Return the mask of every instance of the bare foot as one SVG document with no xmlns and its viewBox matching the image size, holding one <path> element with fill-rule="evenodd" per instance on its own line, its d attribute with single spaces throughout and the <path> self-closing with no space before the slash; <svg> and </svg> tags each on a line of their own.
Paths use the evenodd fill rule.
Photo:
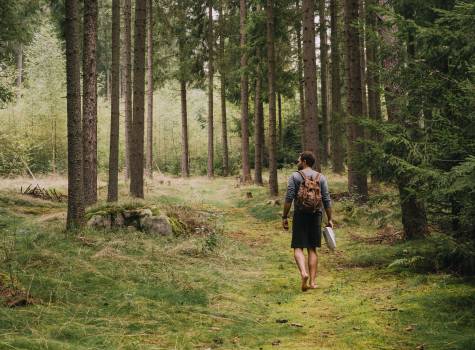
<svg viewBox="0 0 475 350">
<path fill-rule="evenodd" d="M 317 289 L 318 287 L 319 286 L 315 283 L 311 283 L 309 287 L 311 289 Z"/>
<path fill-rule="evenodd" d="M 308 287 L 307 282 L 309 277 L 307 276 L 303 276 L 302 279 L 301 290 L 304 292 L 308 290 Z"/>
</svg>

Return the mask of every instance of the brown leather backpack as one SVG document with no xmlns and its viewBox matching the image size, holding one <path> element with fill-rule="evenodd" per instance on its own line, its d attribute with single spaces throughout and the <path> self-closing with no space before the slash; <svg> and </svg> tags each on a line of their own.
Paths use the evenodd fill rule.
<svg viewBox="0 0 475 350">
<path fill-rule="evenodd" d="M 303 177 L 303 181 L 300 185 L 295 203 L 298 210 L 308 213 L 313 213 L 317 211 L 322 205 L 322 198 L 320 186 L 320 173 L 313 179 L 306 176 L 301 170 L 297 172 Z"/>
</svg>

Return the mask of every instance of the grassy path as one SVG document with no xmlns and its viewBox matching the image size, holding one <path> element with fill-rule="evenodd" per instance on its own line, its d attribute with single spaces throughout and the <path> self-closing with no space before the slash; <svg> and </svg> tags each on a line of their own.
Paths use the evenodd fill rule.
<svg viewBox="0 0 475 350">
<path fill-rule="evenodd" d="M 14 242 L 8 262 L 3 254 L 0 276 L 4 281 L 8 273 L 5 262 L 11 266 L 18 281 L 42 302 L 37 305 L 21 308 L 0 308 L 0 349 L 301 349 L 309 347 L 318 349 L 475 349 L 475 290 L 473 281 L 442 274 L 419 274 L 412 272 L 396 272 L 387 268 L 387 264 L 412 248 L 408 245 L 371 245 L 353 240 L 353 233 L 372 235 L 376 229 L 355 218 L 343 202 L 335 205 L 339 249 L 335 254 L 323 248 L 319 255 L 319 289 L 302 293 L 299 289 L 299 279 L 290 248 L 290 233 L 281 230 L 279 216 L 281 208 L 267 205 L 267 189 L 252 186 L 241 188 L 235 186 L 234 180 L 194 178 L 189 180 L 171 179 L 170 186 L 158 182 L 148 185 L 147 203 L 184 203 L 196 209 L 216 213 L 224 232 L 216 237 L 155 238 L 140 233 L 83 231 L 80 236 L 65 236 L 62 231 L 65 206 L 27 199 L 0 188 L 0 228 L 3 234 L 2 253 Z M 330 183 L 334 192 L 345 188 L 344 178 L 330 175 Z M 246 192 L 252 192 L 254 198 L 246 199 Z"/>
</svg>

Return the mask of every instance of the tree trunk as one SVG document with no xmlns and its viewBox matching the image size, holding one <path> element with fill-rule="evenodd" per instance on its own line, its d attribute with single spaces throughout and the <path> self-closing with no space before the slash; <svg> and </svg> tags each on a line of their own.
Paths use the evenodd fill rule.
<svg viewBox="0 0 475 350">
<path fill-rule="evenodd" d="M 263 116 L 260 109 L 261 103 L 261 79 L 258 72 L 256 80 L 254 105 L 255 123 L 254 137 L 255 139 L 255 167 L 254 183 L 257 185 L 263 185 L 262 174 L 262 161 L 263 163 L 262 154 L 262 137 L 264 125 Z M 259 72 L 259 64 L 257 69 Z"/>
<path fill-rule="evenodd" d="M 214 130 L 213 99 L 213 83 L 214 77 L 213 44 L 214 40 L 213 25 L 213 18 L 212 1 L 208 0 L 208 68 L 208 153 L 207 172 L 207 176 L 210 178 L 214 176 Z"/>
<path fill-rule="evenodd" d="M 134 53 L 133 78 L 134 82 L 133 87 L 133 108 L 132 131 L 132 138 L 131 159 L 130 163 L 131 169 L 131 173 L 130 192 L 133 197 L 144 198 L 143 188 L 144 158 L 144 114 L 145 66 L 145 44 L 146 10 L 146 0 L 136 0 L 135 15 L 134 40 Z"/>
<path fill-rule="evenodd" d="M 320 50 L 321 72 L 321 96 L 322 104 L 321 102 L 322 125 L 322 165 L 326 166 L 328 164 L 329 150 L 329 128 L 328 87 L 328 55 L 327 32 L 325 0 L 319 0 L 320 35 Z"/>
<path fill-rule="evenodd" d="M 314 5 L 314 0 L 303 0 L 303 4 L 302 8 L 303 12 L 303 64 L 304 68 L 305 108 L 304 142 L 304 146 L 305 150 L 313 152 L 316 159 L 315 168 L 320 171 L 320 154 L 317 113 L 317 91 L 315 41 Z"/>
<path fill-rule="evenodd" d="M 130 176 L 130 154 L 132 134 L 131 136 L 132 128 L 132 87 L 131 74 L 132 70 L 131 51 L 131 0 L 124 0 L 123 14 L 124 20 L 124 39 L 123 60 L 124 98 L 125 128 L 124 136 L 125 142 L 125 179 L 128 180 Z"/>
<path fill-rule="evenodd" d="M 16 51 L 17 75 L 16 83 L 18 91 L 17 92 L 17 99 L 19 96 L 19 91 L 21 87 L 23 79 L 23 45 L 19 44 Z"/>
<path fill-rule="evenodd" d="M 249 142 L 248 107 L 248 75 L 246 71 L 247 67 L 246 28 L 247 5 L 245 0 L 240 0 L 240 44 L 241 56 L 240 60 L 241 76 L 240 88 L 241 94 L 241 137 L 242 143 L 241 147 L 242 159 L 242 182 L 246 183 L 251 181 L 249 161 Z"/>
<path fill-rule="evenodd" d="M 266 159 L 265 158 L 265 144 L 266 140 L 265 133 L 265 129 L 264 124 L 265 126 L 264 109 L 264 105 L 263 101 L 262 94 L 261 95 L 258 112 L 259 115 L 262 120 L 262 126 L 260 130 L 261 147 L 260 149 L 262 165 L 262 168 L 264 168 Z M 261 81 L 261 93 L 262 91 L 262 79 Z"/>
<path fill-rule="evenodd" d="M 359 26 L 360 33 L 359 37 L 360 53 L 360 62 L 361 78 L 362 104 L 363 116 L 366 117 L 368 116 L 368 107 L 367 98 L 366 83 L 367 85 L 366 78 L 366 58 L 365 54 L 366 38 L 365 11 L 364 0 L 359 0 L 359 17 L 360 21 Z"/>
<path fill-rule="evenodd" d="M 343 110 L 341 98 L 341 84 L 340 61 L 340 48 L 339 25 L 338 15 L 339 11 L 338 0 L 330 0 L 331 24 L 331 80 L 332 78 L 331 87 L 332 116 L 331 121 L 331 155 L 333 171 L 340 174 L 344 172 L 344 154 L 343 139 L 344 135 Z"/>
<path fill-rule="evenodd" d="M 110 89 L 111 82 L 110 75 L 110 71 L 107 67 L 106 72 L 106 94 L 105 99 L 107 102 L 110 98 L 111 94 L 111 87 Z"/>
<path fill-rule="evenodd" d="M 97 25 L 98 7 L 97 0 L 84 1 L 83 30 L 84 32 L 83 39 L 83 116 L 82 121 L 83 135 L 83 175 L 84 197 L 85 205 L 91 205 L 97 201 L 97 65 L 96 53 L 97 39 Z"/>
<path fill-rule="evenodd" d="M 186 81 L 182 80 L 180 81 L 181 101 L 182 129 L 182 150 L 181 167 L 182 177 L 189 177 L 190 174 L 189 169 L 189 152 L 188 137 L 187 114 L 187 92 Z"/>
<path fill-rule="evenodd" d="M 305 147 L 304 133 L 303 131 L 305 128 L 305 111 L 304 88 L 303 70 L 302 59 L 302 49 L 301 26 L 301 22 L 297 21 L 296 31 L 297 49 L 297 60 L 298 78 L 299 100 L 300 111 L 301 131 L 301 143 L 302 151 Z M 299 0 L 297 0 L 296 7 L 298 12 L 300 11 Z"/>
<path fill-rule="evenodd" d="M 274 8 L 273 0 L 267 0 L 266 7 L 267 31 L 267 47 L 268 69 L 268 77 L 269 121 L 269 187 L 271 196 L 278 196 L 277 162 L 276 122 L 275 79 L 275 61 L 274 38 L 274 15 L 273 6 Z"/>
<path fill-rule="evenodd" d="M 65 4 L 66 20 L 66 60 L 67 82 L 67 119 L 68 153 L 68 199 L 67 222 L 67 229 L 72 230 L 83 226 L 85 211 L 84 205 L 82 151 L 83 151 L 82 142 L 81 107 L 80 62 L 79 39 L 79 13 L 77 0 L 66 0 Z"/>
<path fill-rule="evenodd" d="M 224 35 L 225 31 L 224 23 L 223 10 L 223 0 L 220 0 L 219 13 L 220 40 L 219 42 L 220 60 L 220 80 L 221 86 L 220 90 L 221 106 L 222 128 L 222 136 L 223 158 L 223 176 L 229 176 L 229 160 L 228 149 L 227 130 L 226 107 L 226 80 L 224 62 L 225 56 L 224 43 L 225 39 Z"/>
<path fill-rule="evenodd" d="M 366 172 L 358 167 L 356 157 L 364 151 L 362 145 L 358 143 L 358 140 L 364 137 L 364 132 L 362 127 L 356 123 L 355 119 L 362 117 L 363 111 L 362 90 L 360 56 L 360 49 L 359 40 L 360 36 L 357 25 L 358 17 L 358 0 L 345 0 L 345 28 L 347 51 L 346 49 L 348 76 L 347 86 L 348 92 L 348 111 L 351 119 L 348 124 L 348 180 L 349 192 L 357 196 L 359 201 L 366 201 L 368 197 L 367 179 Z"/>
<path fill-rule="evenodd" d="M 153 31 L 153 0 L 147 0 L 147 16 L 148 20 L 147 33 L 147 134 L 146 157 L 146 170 L 148 178 L 153 178 L 153 105 L 153 39 L 152 35 Z"/>
<path fill-rule="evenodd" d="M 120 83 L 119 79 L 120 61 L 120 0 L 112 0 L 112 61 L 111 94 L 111 118 L 110 141 L 109 166 L 109 172 L 108 193 L 107 202 L 118 201 L 118 175 L 119 153 L 119 123 L 120 113 L 119 109 L 120 103 Z"/>
<path fill-rule="evenodd" d="M 282 135 L 282 101 L 281 94 L 279 93 L 277 93 L 277 98 L 278 124 L 278 141 L 279 147 L 281 147 L 283 143 Z"/>
<path fill-rule="evenodd" d="M 366 58 L 367 64 L 368 103 L 368 116 L 376 122 L 381 123 L 382 121 L 379 72 L 378 52 L 377 33 L 377 16 L 373 7 L 377 5 L 377 0 L 367 0 L 366 16 L 367 34 Z M 377 134 L 373 132 L 370 136 L 372 141 L 377 142 L 381 139 Z M 378 179 L 372 174 L 371 178 L 372 182 L 378 182 Z"/>
</svg>

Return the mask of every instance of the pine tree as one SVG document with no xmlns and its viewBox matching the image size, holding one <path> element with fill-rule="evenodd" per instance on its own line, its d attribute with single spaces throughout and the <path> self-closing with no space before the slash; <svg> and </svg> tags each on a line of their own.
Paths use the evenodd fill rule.
<svg viewBox="0 0 475 350">
<path fill-rule="evenodd" d="M 221 103 L 222 133 L 223 161 L 223 176 L 228 176 L 229 172 L 229 161 L 228 148 L 227 127 L 226 104 L 226 79 L 225 56 L 225 21 L 223 7 L 223 0 L 219 0 L 219 28 L 220 32 L 219 39 L 219 48 L 220 62 L 219 66 L 220 74 L 220 93 Z"/>
<path fill-rule="evenodd" d="M 366 49 L 367 65 L 368 103 L 368 114 L 370 118 L 378 122 L 382 122 L 381 102 L 380 91 L 379 67 L 380 63 L 378 61 L 378 42 L 379 38 L 377 34 L 377 15 L 375 11 L 377 3 L 377 0 L 366 0 L 368 5 L 366 9 L 367 37 L 368 37 Z M 374 141 L 377 141 L 377 136 L 373 133 L 371 137 Z"/>
<path fill-rule="evenodd" d="M 146 18 L 146 0 L 136 0 L 135 15 L 134 38 L 133 94 L 133 108 L 132 131 L 132 143 L 130 164 L 131 168 L 131 173 L 130 192 L 133 197 L 144 198 L 143 186 L 144 160 L 144 106 L 145 100 L 144 96 L 145 84 L 145 40 Z"/>
<path fill-rule="evenodd" d="M 248 85 L 247 62 L 248 59 L 246 49 L 246 27 L 247 7 L 246 0 L 240 0 L 240 40 L 241 60 L 240 58 L 241 80 L 240 86 L 241 92 L 241 143 L 242 165 L 242 181 L 245 183 L 251 181 L 249 161 L 249 137 L 248 94 Z"/>
<path fill-rule="evenodd" d="M 119 152 L 119 122 L 120 114 L 119 110 L 120 102 L 120 83 L 119 79 L 120 63 L 120 0 L 112 0 L 112 60 L 111 93 L 111 118 L 110 141 L 109 166 L 108 196 L 107 200 L 110 202 L 118 200 L 118 174 Z"/>
<path fill-rule="evenodd" d="M 275 84 L 275 61 L 274 38 L 274 4 L 273 0 L 267 0 L 266 5 L 267 38 L 267 52 L 268 74 L 268 88 L 269 110 L 269 187 L 271 196 L 278 196 L 277 162 L 277 151 L 276 128 L 276 107 Z"/>
<path fill-rule="evenodd" d="M 255 164 L 254 183 L 257 185 L 263 185 L 262 172 L 263 159 L 262 159 L 263 137 L 264 122 L 262 113 L 261 109 L 262 93 L 262 86 L 260 74 L 259 69 L 259 63 L 257 69 L 257 73 L 255 85 L 254 111 L 255 117 L 255 128 L 254 132 L 255 146 Z"/>
<path fill-rule="evenodd" d="M 320 26 L 319 30 L 320 34 L 320 51 L 321 73 L 321 98 L 322 102 L 321 104 L 322 126 L 322 165 L 326 166 L 328 162 L 329 152 L 329 108 L 328 104 L 329 100 L 328 91 L 328 54 L 326 8 L 326 0 L 319 0 L 319 10 Z"/>
<path fill-rule="evenodd" d="M 181 171 L 182 177 L 190 177 L 189 166 L 189 152 L 188 133 L 187 110 L 187 89 L 186 82 L 183 78 L 180 82 L 181 105 L 182 139 L 182 150 L 181 167 Z"/>
<path fill-rule="evenodd" d="M 348 112 L 351 118 L 348 124 L 348 184 L 349 192 L 357 196 L 359 200 L 363 201 L 367 200 L 368 195 L 367 178 L 366 173 L 357 162 L 357 156 L 363 153 L 363 146 L 357 141 L 365 136 L 362 126 L 357 123 L 356 119 L 362 117 L 363 111 L 362 90 L 360 56 L 360 34 L 358 28 L 358 0 L 345 0 L 345 23 L 346 45 L 346 56 L 348 75 L 347 79 L 348 101 Z"/>
<path fill-rule="evenodd" d="M 146 154 L 146 170 L 148 178 L 153 178 L 153 108 L 153 39 L 152 35 L 153 31 L 153 0 L 147 0 L 147 20 L 148 24 L 147 29 L 147 68 L 146 72 L 147 76 L 147 131 Z"/>
<path fill-rule="evenodd" d="M 213 21 L 213 12 L 212 1 L 208 0 L 208 68 L 208 151 L 207 174 L 208 177 L 214 177 L 214 127 L 213 104 L 213 91 L 214 69 L 213 48 L 214 44 Z"/>
<path fill-rule="evenodd" d="M 77 0 L 65 0 L 66 24 L 66 60 L 67 82 L 67 118 L 68 140 L 68 200 L 67 223 L 67 229 L 71 230 L 80 227 L 84 224 L 84 217 L 85 213 L 84 204 L 83 179 L 82 135 L 81 114 L 81 97 L 80 74 L 79 27 L 79 12 Z"/>
<path fill-rule="evenodd" d="M 424 202 L 420 199 L 416 189 L 410 187 L 411 176 L 413 175 L 403 169 L 398 169 L 398 175 L 395 181 L 398 186 L 404 234 L 406 239 L 411 239 L 425 236 L 428 232 L 427 217 L 426 210 Z M 398 124 L 407 131 L 412 130 L 408 134 L 410 139 L 415 132 L 413 131 L 419 127 L 404 117 L 400 103 L 398 100 L 404 93 L 402 87 L 393 79 L 385 81 L 385 97 L 389 123 Z M 397 27 L 384 24 L 379 27 L 381 34 L 382 40 L 387 49 L 391 54 L 387 55 L 383 61 L 383 67 L 386 71 L 397 75 L 400 63 L 400 57 L 403 56 L 400 49 L 403 46 L 396 40 Z M 408 49 L 407 56 L 411 56 L 410 48 Z M 406 47 L 411 48 L 409 43 Z"/>
<path fill-rule="evenodd" d="M 341 174 L 344 170 L 344 154 L 343 139 L 344 135 L 343 114 L 343 109 L 341 99 L 341 83 L 340 60 L 340 39 L 339 20 L 338 16 L 339 10 L 339 0 L 331 0 L 330 3 L 331 27 L 331 101 L 332 105 L 331 112 L 331 148 L 332 168 L 334 172 Z"/>
<path fill-rule="evenodd" d="M 301 136 L 301 146 L 304 150 L 305 145 L 303 129 L 305 128 L 305 110 L 304 87 L 303 71 L 302 56 L 302 38 L 301 34 L 302 28 L 300 19 L 301 15 L 301 11 L 299 3 L 301 1 L 297 0 L 296 5 L 296 12 L 300 17 L 296 22 L 295 31 L 296 29 L 297 52 L 297 69 L 298 79 L 299 101 L 300 112 L 301 128 L 302 129 Z"/>
<path fill-rule="evenodd" d="M 124 98 L 125 128 L 124 132 L 125 148 L 125 175 L 126 181 L 130 176 L 130 156 L 132 133 L 132 84 L 131 75 L 132 71 L 131 48 L 131 0 L 124 0 L 123 13 L 124 24 L 123 47 L 123 62 Z"/>
<path fill-rule="evenodd" d="M 97 61 L 96 57 L 97 35 L 97 27 L 98 7 L 97 0 L 84 1 L 83 46 L 83 116 L 82 120 L 83 134 L 83 168 L 84 200 L 86 205 L 94 204 L 97 200 Z"/>
<path fill-rule="evenodd" d="M 316 67 L 315 42 L 314 4 L 314 0 L 303 0 L 302 10 L 303 12 L 303 54 L 305 101 L 305 123 L 303 131 L 304 135 L 304 146 L 305 150 L 313 152 L 316 158 L 315 167 L 320 171 L 320 153 L 317 114 L 317 90 Z"/>
</svg>

